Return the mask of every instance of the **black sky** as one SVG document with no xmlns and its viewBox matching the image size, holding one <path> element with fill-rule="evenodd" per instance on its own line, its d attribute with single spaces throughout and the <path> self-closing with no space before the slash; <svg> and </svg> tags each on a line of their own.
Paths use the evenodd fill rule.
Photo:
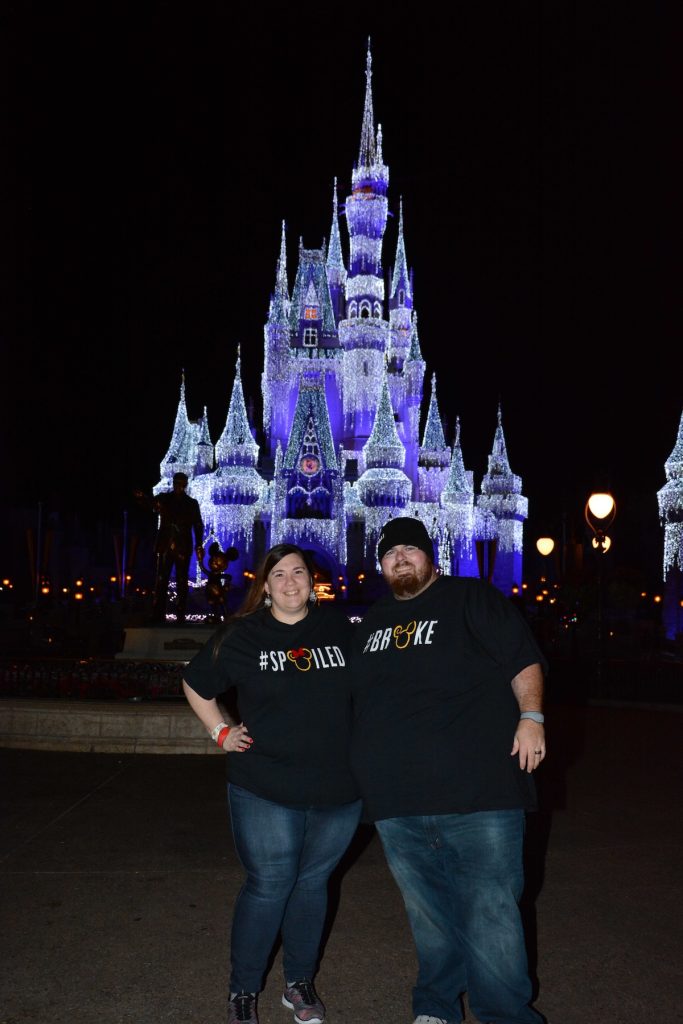
<svg viewBox="0 0 683 1024">
<path fill-rule="evenodd" d="M 11 369 L 3 433 L 10 456 L 6 479 L 9 503 L 49 502 L 119 510 L 135 487 L 152 488 L 169 442 L 183 367 L 191 417 L 207 406 L 214 441 L 224 426 L 238 341 L 242 350 L 245 390 L 260 411 L 263 324 L 273 283 L 282 217 L 288 224 L 290 285 L 299 237 L 315 248 L 329 232 L 333 177 L 345 197 L 359 143 L 367 35 L 373 36 L 375 118 L 382 122 L 393 215 L 403 195 L 408 262 L 414 267 L 421 344 L 450 434 L 459 413 L 465 462 L 480 483 L 501 400 L 511 465 L 523 478 L 538 529 L 554 529 L 561 509 L 578 510 L 591 487 L 612 487 L 627 515 L 657 525 L 655 491 L 664 483 L 663 462 L 672 449 L 683 404 L 678 311 L 673 298 L 679 235 L 673 198 L 680 169 L 672 31 L 658 5 L 642 5 L 634 17 L 615 5 L 552 3 L 456 4 L 447 19 L 423 4 L 399 19 L 395 5 L 375 5 L 366 20 L 355 8 L 339 8 L 332 22 L 323 5 L 292 5 L 274 18 L 261 9 L 249 15 L 223 4 L 145 4 L 107 16 L 101 6 L 81 2 L 29 17 L 9 17 L 4 36 L 10 47 L 3 201 L 3 342 Z M 397 216 L 386 229 L 385 264 L 393 262 Z"/>
</svg>

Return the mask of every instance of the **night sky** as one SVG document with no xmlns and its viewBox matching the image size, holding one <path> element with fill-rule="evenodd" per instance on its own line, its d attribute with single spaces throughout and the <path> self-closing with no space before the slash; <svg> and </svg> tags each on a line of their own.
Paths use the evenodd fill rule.
<svg viewBox="0 0 683 1024">
<path fill-rule="evenodd" d="M 432 18 L 429 4 L 411 7 L 411 20 L 398 19 L 395 6 L 376 4 L 365 21 L 354 6 L 339 7 L 332 23 L 323 5 L 290 5 L 293 15 L 233 14 L 226 4 L 144 4 L 108 19 L 100 6 L 80 2 L 22 23 L 10 17 L 4 33 L 13 55 L 8 67 L 2 210 L 3 343 L 12 370 L 5 387 L 3 439 L 10 456 L 5 485 L 9 505 L 82 508 L 84 516 L 118 515 L 135 488 L 152 489 L 170 439 L 183 367 L 191 418 L 207 404 L 213 441 L 223 430 L 239 342 L 247 400 L 253 399 L 259 426 L 263 327 L 274 279 L 281 219 L 287 222 L 290 288 L 293 283 L 299 235 L 310 248 L 329 235 L 333 178 L 345 198 L 361 135 L 366 37 L 372 35 L 374 115 L 383 125 L 385 162 L 390 166 L 390 211 L 384 251 L 385 266 L 393 263 L 400 196 L 404 199 L 406 254 L 415 274 L 415 300 L 427 373 L 437 372 L 439 405 L 450 439 L 460 414 L 464 457 L 478 488 L 490 450 L 500 398 L 511 466 L 522 478 L 532 511 L 530 530 L 555 531 L 562 511 L 575 518 L 591 488 L 611 488 L 618 499 L 622 542 L 661 559 L 656 499 L 683 408 L 678 310 L 674 304 L 672 251 L 681 248 L 673 192 L 680 170 L 672 33 L 656 5 L 641 6 L 638 19 L 607 5 L 548 3 L 456 4 L 449 20 Z"/>
</svg>

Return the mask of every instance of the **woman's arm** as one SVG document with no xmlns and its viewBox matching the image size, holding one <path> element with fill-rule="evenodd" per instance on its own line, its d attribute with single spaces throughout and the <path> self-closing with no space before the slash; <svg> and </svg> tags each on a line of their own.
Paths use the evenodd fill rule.
<svg viewBox="0 0 683 1024">
<path fill-rule="evenodd" d="M 225 721 L 216 698 L 206 699 L 200 695 L 183 679 L 183 690 L 190 706 L 209 734 L 213 731 L 216 726 Z M 222 749 L 227 752 L 243 752 L 249 749 L 253 742 L 244 723 L 238 725 L 231 723 L 225 723 L 230 726 L 230 730 L 222 745 Z"/>
</svg>

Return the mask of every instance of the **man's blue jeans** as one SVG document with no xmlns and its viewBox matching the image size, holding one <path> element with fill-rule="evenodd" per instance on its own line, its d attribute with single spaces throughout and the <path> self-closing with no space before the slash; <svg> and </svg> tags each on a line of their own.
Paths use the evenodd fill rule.
<svg viewBox="0 0 683 1024">
<path fill-rule="evenodd" d="M 235 904 L 231 936 L 231 991 L 260 992 L 271 952 L 280 930 L 283 943 L 283 969 L 287 981 L 311 979 L 316 972 L 327 907 L 328 878 L 350 843 L 359 822 L 361 802 L 323 808 L 293 809 L 258 797 L 244 789 L 229 784 L 228 797 L 235 847 L 247 877 Z"/>
<path fill-rule="evenodd" d="M 453 1024 L 462 1020 L 460 995 L 467 991 L 470 1008 L 480 1021 L 498 1024 L 539 1024 L 542 1018 L 529 1006 L 531 991 L 522 926 L 518 906 L 523 886 L 522 852 L 524 829 L 524 812 L 520 810 L 391 818 L 376 823 L 390 868 L 403 896 L 417 950 L 419 971 L 413 994 L 413 1013 L 439 1017 Z"/>
</svg>

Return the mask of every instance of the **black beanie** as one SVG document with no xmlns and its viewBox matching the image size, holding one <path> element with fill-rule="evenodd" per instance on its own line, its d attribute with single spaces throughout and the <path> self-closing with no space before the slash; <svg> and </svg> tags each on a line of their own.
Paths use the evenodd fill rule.
<svg viewBox="0 0 683 1024">
<path fill-rule="evenodd" d="M 418 519 L 407 517 L 389 519 L 380 533 L 377 550 L 377 555 L 380 562 L 388 550 L 397 545 L 412 545 L 423 551 L 433 563 L 434 559 L 434 551 L 433 544 L 422 521 Z"/>
</svg>

